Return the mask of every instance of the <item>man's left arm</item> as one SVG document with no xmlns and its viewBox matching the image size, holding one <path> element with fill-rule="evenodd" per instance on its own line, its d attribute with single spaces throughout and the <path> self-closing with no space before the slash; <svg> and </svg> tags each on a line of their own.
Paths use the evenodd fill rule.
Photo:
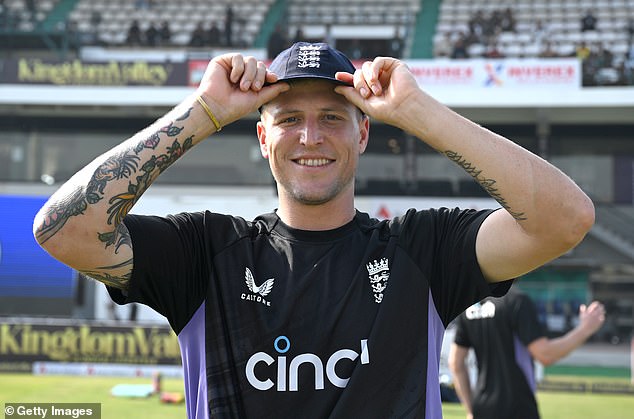
<svg viewBox="0 0 634 419">
<path fill-rule="evenodd" d="M 472 395 L 468 372 L 468 368 L 466 364 L 469 348 L 454 343 L 451 344 L 448 361 L 449 367 L 453 377 L 455 389 L 459 399 L 467 412 L 467 419 L 472 418 L 472 403 L 471 405 Z"/>
<path fill-rule="evenodd" d="M 488 281 L 495 282 L 516 278 L 560 256 L 578 244 L 594 224 L 594 207 L 591 200 L 570 178 L 548 162 L 511 141 L 461 116 L 436 100 L 421 89 L 405 64 L 393 58 L 379 57 L 372 61 L 368 61 L 353 75 L 337 73 L 340 80 L 354 83 L 354 87 L 339 86 L 335 90 L 371 117 L 402 129 L 416 136 L 461 167 L 481 185 L 501 206 L 502 210 L 494 212 L 482 223 L 476 242 L 476 252 L 479 264 Z"/>
</svg>

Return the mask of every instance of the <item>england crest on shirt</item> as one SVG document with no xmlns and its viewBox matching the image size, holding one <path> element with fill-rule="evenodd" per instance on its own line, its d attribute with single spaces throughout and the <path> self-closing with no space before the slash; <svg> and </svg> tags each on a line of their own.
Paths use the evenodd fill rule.
<svg viewBox="0 0 634 419">
<path fill-rule="evenodd" d="M 387 258 L 381 258 L 380 261 L 375 260 L 366 265 L 368 271 L 370 284 L 374 295 L 375 301 L 378 305 L 382 302 L 384 294 L 390 274 L 388 260 Z"/>
</svg>

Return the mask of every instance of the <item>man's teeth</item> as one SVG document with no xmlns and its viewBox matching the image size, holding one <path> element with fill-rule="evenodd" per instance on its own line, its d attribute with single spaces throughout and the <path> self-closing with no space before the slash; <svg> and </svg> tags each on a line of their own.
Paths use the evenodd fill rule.
<svg viewBox="0 0 634 419">
<path fill-rule="evenodd" d="M 320 166 L 325 165 L 329 163 L 329 159 L 325 159 L 321 158 L 323 159 L 299 159 L 298 162 L 300 165 L 311 166 Z"/>
</svg>

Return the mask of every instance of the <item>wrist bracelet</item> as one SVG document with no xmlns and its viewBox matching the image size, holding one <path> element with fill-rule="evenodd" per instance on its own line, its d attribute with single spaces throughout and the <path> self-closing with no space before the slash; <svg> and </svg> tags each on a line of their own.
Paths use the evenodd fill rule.
<svg viewBox="0 0 634 419">
<path fill-rule="evenodd" d="M 221 131 L 222 127 L 219 122 L 213 114 L 208 106 L 200 95 L 196 97 L 196 99 L 200 104 L 203 108 L 213 123 L 217 132 Z"/>
</svg>

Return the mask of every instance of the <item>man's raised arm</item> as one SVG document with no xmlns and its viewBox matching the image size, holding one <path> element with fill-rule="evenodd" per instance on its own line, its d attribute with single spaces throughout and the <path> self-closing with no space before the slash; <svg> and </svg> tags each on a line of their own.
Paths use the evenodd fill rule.
<svg viewBox="0 0 634 419">
<path fill-rule="evenodd" d="M 225 54 L 211 61 L 196 92 L 150 126 L 97 158 L 77 173 L 56 191 L 36 215 L 33 227 L 34 236 L 40 245 L 55 258 L 85 274 L 108 285 L 123 289 L 127 288 L 133 265 L 133 252 L 128 230 L 122 221 L 136 202 L 158 176 L 188 150 L 217 130 L 251 112 L 289 87 L 283 82 L 264 87 L 265 82 L 274 82 L 275 76 L 267 71 L 263 63 L 239 54 Z"/>
<path fill-rule="evenodd" d="M 493 282 L 518 277 L 565 253 L 581 241 L 594 223 L 594 206 L 586 194 L 567 176 L 545 160 L 507 139 L 488 130 L 457 114 L 431 97 L 421 89 L 405 64 L 393 58 L 379 57 L 366 63 L 353 75 L 338 73 L 337 77 L 343 81 L 354 82 L 354 87 L 336 87 L 337 91 L 371 117 L 400 128 L 416 136 L 461 167 L 481 185 L 505 210 L 495 212 L 486 219 L 479 230 L 476 245 L 478 261 L 486 278 Z"/>
</svg>

